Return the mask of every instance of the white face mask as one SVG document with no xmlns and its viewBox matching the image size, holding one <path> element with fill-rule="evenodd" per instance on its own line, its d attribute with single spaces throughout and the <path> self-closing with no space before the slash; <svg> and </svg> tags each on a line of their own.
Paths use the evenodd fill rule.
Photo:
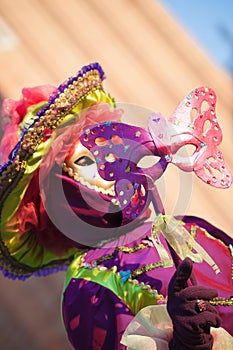
<svg viewBox="0 0 233 350">
<path fill-rule="evenodd" d="M 66 157 L 64 170 L 68 172 L 70 176 L 83 185 L 95 190 L 98 192 L 100 192 L 114 196 L 115 195 L 114 190 L 114 185 L 115 181 L 107 181 L 102 178 L 99 174 L 97 169 L 97 165 L 95 159 L 89 150 L 87 149 L 78 141 L 75 146 L 72 155 L 67 158 Z"/>
</svg>

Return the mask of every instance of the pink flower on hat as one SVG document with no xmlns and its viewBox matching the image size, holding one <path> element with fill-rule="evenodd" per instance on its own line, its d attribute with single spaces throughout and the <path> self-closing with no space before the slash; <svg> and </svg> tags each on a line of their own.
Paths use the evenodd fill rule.
<svg viewBox="0 0 233 350">
<path fill-rule="evenodd" d="M 23 119 L 27 113 L 30 107 L 44 101 L 48 101 L 50 95 L 56 91 L 56 87 L 48 84 L 29 88 L 22 88 L 22 98 L 18 101 L 9 98 L 4 100 L 2 106 L 0 125 L 4 133 L 0 145 L 0 163 L 6 161 L 10 152 L 14 147 L 18 141 L 18 125 Z"/>
</svg>

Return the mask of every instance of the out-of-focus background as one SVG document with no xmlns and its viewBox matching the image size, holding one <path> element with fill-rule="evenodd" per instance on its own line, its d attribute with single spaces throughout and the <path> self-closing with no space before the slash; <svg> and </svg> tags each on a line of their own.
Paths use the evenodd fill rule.
<svg viewBox="0 0 233 350">
<path fill-rule="evenodd" d="M 220 147 L 230 168 L 233 169 L 232 147 L 233 127 L 232 65 L 233 59 L 232 2 L 227 0 L 221 1 L 221 11 L 216 9 L 213 0 L 191 2 L 166 0 L 162 1 L 148 0 L 20 0 L 0 0 L 0 97 L 19 98 L 22 87 L 49 83 L 57 85 L 76 72 L 83 65 L 95 61 L 101 62 L 108 78 L 103 86 L 119 101 L 141 106 L 149 110 L 160 111 L 166 118 L 172 113 L 177 105 L 193 88 L 203 85 L 212 87 L 218 95 L 217 115 L 223 131 L 224 137 Z M 0 349 L 7 350 L 29 349 L 34 350 L 63 350 L 70 349 L 60 318 L 60 302 L 64 273 L 60 273 L 44 278 L 32 278 L 25 282 L 13 281 L 0 277 Z M 187 198 L 178 194 L 187 191 L 182 186 L 181 175 L 171 167 L 165 178 L 165 198 L 167 213 L 176 213 L 180 208 L 185 209 L 186 213 L 204 217 L 233 236 L 232 189 L 220 190 L 209 187 L 193 176 Z M 146 126 L 146 117 L 135 115 L 132 107 L 132 115 L 128 115 L 128 120 Z"/>
</svg>

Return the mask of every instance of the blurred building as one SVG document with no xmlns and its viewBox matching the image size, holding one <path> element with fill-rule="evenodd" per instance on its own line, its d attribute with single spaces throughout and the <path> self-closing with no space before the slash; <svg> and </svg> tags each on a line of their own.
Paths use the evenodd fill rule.
<svg viewBox="0 0 233 350">
<path fill-rule="evenodd" d="M 232 79 L 226 72 L 215 66 L 196 44 L 157 1 L 149 0 L 68 0 L 64 1 L 36 0 L 0 0 L 0 96 L 18 98 L 22 87 L 49 83 L 57 85 L 76 72 L 82 65 L 95 61 L 100 62 L 108 76 L 104 86 L 118 101 L 130 103 L 150 110 L 159 111 L 168 118 L 177 105 L 193 88 L 203 85 L 212 87 L 218 94 L 217 114 L 225 137 L 220 147 L 230 168 L 233 169 L 232 148 L 232 126 L 233 122 Z M 11 281 L 0 277 L 0 349 L 9 350 L 29 349 L 34 350 L 63 350 L 70 349 L 60 318 L 60 299 L 64 273 L 45 278 L 33 278 L 26 282 Z M 165 177 L 163 187 L 167 213 L 178 213 L 179 209 L 191 214 L 203 217 L 233 236 L 232 189 L 220 190 L 210 188 L 193 176 L 186 196 L 187 188 L 183 188 L 184 178 L 172 166 Z M 135 115 L 133 105 L 127 120 L 145 126 L 147 122 L 144 113 L 140 116 Z"/>
</svg>

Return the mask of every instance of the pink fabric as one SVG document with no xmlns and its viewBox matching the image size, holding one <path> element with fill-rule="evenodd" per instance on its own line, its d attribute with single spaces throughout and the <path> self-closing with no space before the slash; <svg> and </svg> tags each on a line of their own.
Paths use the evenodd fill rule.
<svg viewBox="0 0 233 350">
<path fill-rule="evenodd" d="M 18 141 L 18 128 L 19 124 L 23 119 L 28 111 L 29 107 L 30 107 L 43 101 L 47 101 L 50 95 L 56 91 L 56 87 L 48 84 L 30 88 L 22 88 L 22 98 L 17 101 L 9 98 L 4 100 L 2 105 L 1 118 L 0 126 L 4 132 L 4 134 L 0 144 L 0 164 L 6 161 L 9 154 L 14 147 Z"/>
</svg>

